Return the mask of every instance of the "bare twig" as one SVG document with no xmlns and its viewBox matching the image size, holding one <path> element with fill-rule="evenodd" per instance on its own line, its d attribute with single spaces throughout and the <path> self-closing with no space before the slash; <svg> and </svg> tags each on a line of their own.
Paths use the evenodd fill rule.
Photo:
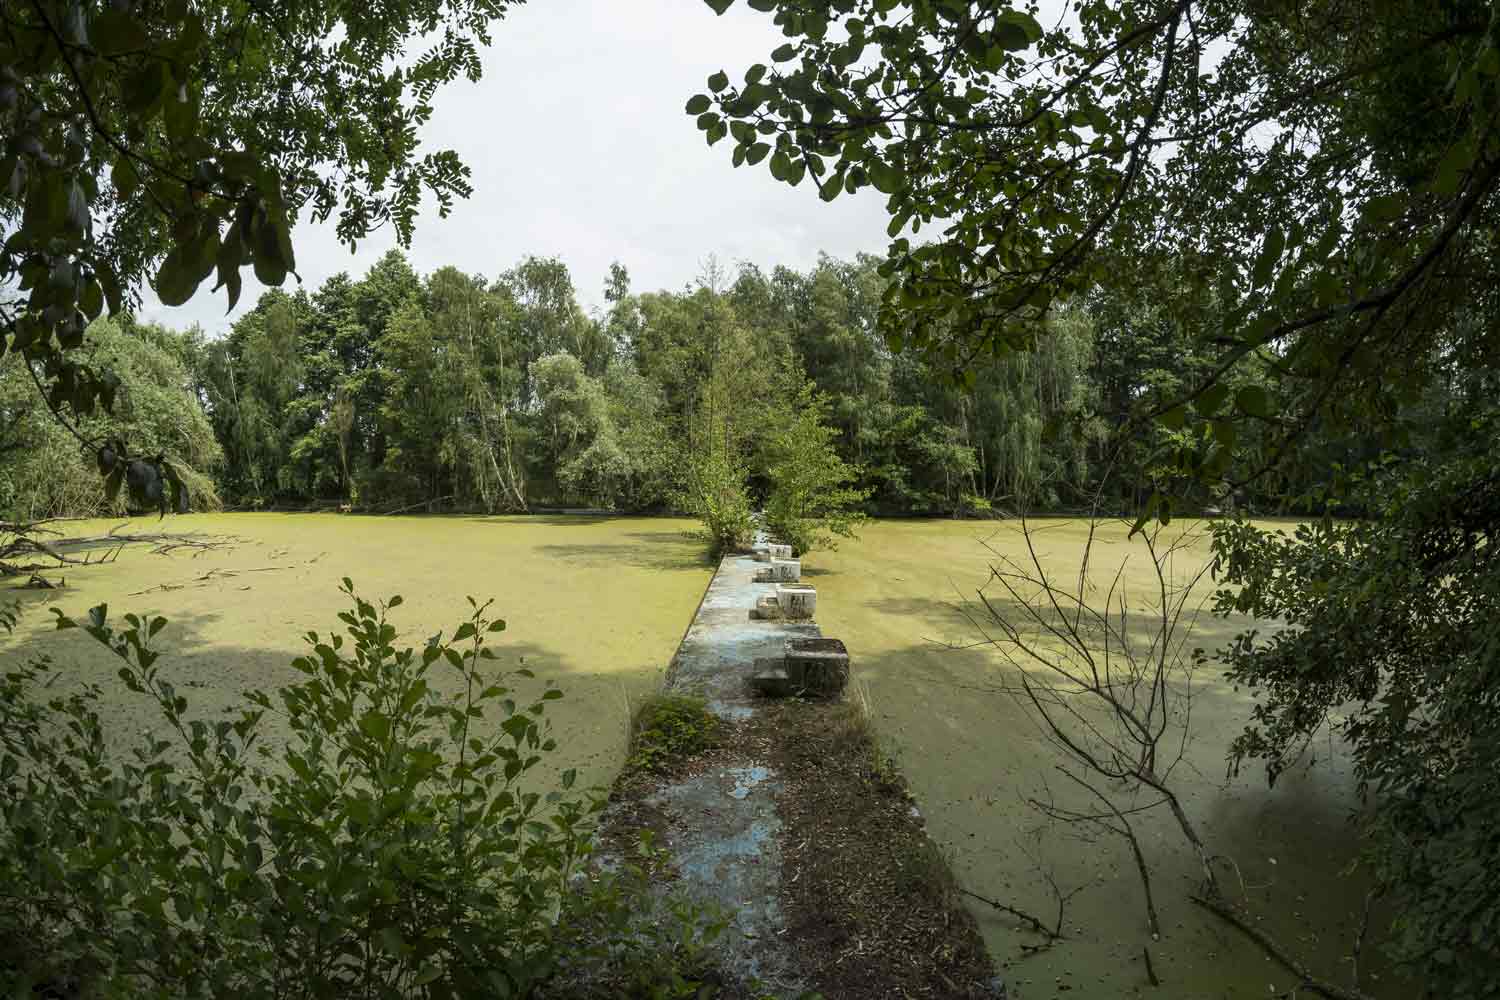
<svg viewBox="0 0 1500 1000">
<path fill-rule="evenodd" d="M 1025 911 L 1007 904 L 960 887 L 960 893 L 1016 918 L 1050 941 L 1066 937 L 1060 931 L 1060 919 L 1058 927 L 1049 927 L 1040 919 Z"/>
</svg>

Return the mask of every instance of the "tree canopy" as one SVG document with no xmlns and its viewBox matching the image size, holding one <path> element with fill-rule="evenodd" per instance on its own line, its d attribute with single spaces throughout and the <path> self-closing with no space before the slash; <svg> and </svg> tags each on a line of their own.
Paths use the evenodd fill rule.
<svg viewBox="0 0 1500 1000">
<path fill-rule="evenodd" d="M 746 0 L 773 15 L 787 41 L 736 81 L 720 70 L 686 106 L 711 144 L 729 136 L 734 164 L 760 164 L 789 185 L 808 179 L 826 201 L 870 186 L 888 196 L 890 230 L 882 327 L 893 348 L 911 347 L 962 379 L 978 357 L 1029 347 L 1039 318 L 1060 302 L 1102 287 L 1151 287 L 1212 355 L 1200 376 L 1148 400 L 1142 412 L 1186 421 L 1189 400 L 1203 418 L 1240 417 L 1272 431 L 1267 465 L 1323 421 L 1357 424 L 1372 407 L 1383 414 L 1441 376 L 1441 358 L 1466 349 L 1494 311 L 1495 188 L 1500 181 L 1500 40 L 1489 0 L 1247 3 L 1242 0 L 1083 1 L 1045 27 L 1037 5 L 993 0 Z M 1234 421 L 1219 419 L 1208 436 L 1178 456 L 1185 473 L 1223 476 L 1232 462 Z M 1226 396 L 1221 375 L 1257 355 L 1278 372 L 1274 399 L 1256 385 Z M 708 0 L 722 14 L 735 0 Z"/>
<path fill-rule="evenodd" d="M 77 357 L 90 320 L 134 306 L 147 282 L 166 305 L 182 304 L 212 275 L 232 308 L 240 293 L 242 269 L 249 265 L 262 284 L 278 286 L 296 269 L 292 232 L 297 221 L 335 219 L 339 239 L 352 246 L 379 226 L 390 225 L 405 244 L 424 194 L 435 197 L 443 214 L 468 190 L 467 169 L 451 151 L 422 152 L 416 136 L 441 86 L 461 75 L 477 80 L 490 25 L 519 0 L 402 0 L 378 4 L 292 0 L 268 5 L 249 0 L 115 0 L 25 0 L 0 7 L 0 153 L 0 290 L 0 354 L 16 350 L 43 369 L 51 405 L 82 415 L 113 403 L 119 377 Z M 426 49 L 412 58 L 407 46 L 420 38 Z"/>
</svg>

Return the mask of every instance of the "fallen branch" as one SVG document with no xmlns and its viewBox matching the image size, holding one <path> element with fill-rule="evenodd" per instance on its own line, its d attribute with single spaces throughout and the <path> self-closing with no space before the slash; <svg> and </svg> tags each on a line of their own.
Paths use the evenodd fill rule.
<svg viewBox="0 0 1500 1000">
<path fill-rule="evenodd" d="M 391 516 L 403 513 L 424 506 L 430 507 L 435 504 L 439 504 L 445 501 L 454 499 L 454 495 L 449 495 L 419 502 L 392 510 L 382 512 L 382 516 Z"/>
<path fill-rule="evenodd" d="M 1191 901 L 1218 916 L 1235 927 L 1258 944 L 1267 954 L 1300 979 L 1299 988 L 1305 988 L 1334 1000 L 1373 1000 L 1370 996 L 1357 988 L 1347 989 L 1316 977 L 1294 956 L 1285 949 L 1267 932 L 1256 926 L 1250 915 L 1228 901 L 1221 898 L 1191 894 Z"/>
<path fill-rule="evenodd" d="M 1045 937 L 1050 941 L 1060 939 L 1064 937 L 1059 928 L 1049 928 L 1038 918 L 1020 909 L 960 887 L 958 891 L 962 894 L 985 904 L 997 910 L 1017 918 Z"/>
<path fill-rule="evenodd" d="M 170 592 L 234 577 L 248 573 L 271 572 L 294 568 L 293 565 L 241 569 L 237 570 L 217 568 L 187 582 L 178 584 L 166 583 L 137 592 L 133 592 L 128 596 L 138 596 L 159 592 Z"/>
</svg>

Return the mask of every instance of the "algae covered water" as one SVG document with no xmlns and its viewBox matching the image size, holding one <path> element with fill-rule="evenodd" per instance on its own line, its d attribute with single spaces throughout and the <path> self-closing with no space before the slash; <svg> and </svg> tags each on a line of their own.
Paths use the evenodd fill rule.
<svg viewBox="0 0 1500 1000">
<path fill-rule="evenodd" d="M 580 786 L 608 785 L 620 765 L 626 736 L 629 700 L 656 688 L 711 574 L 701 544 L 688 535 L 694 522 L 659 518 L 557 517 L 376 517 L 311 514 L 246 513 L 132 519 L 122 531 L 224 538 L 224 547 L 153 554 L 148 546 L 129 546 L 111 563 L 46 573 L 68 585 L 56 591 L 6 589 L 28 607 L 15 637 L 0 640 L 3 658 L 46 652 L 60 670 L 57 684 L 97 680 L 110 695 L 101 715 L 110 733 L 123 742 L 162 724 L 154 705 L 114 680 L 118 661 L 81 632 L 54 632 L 49 605 L 81 618 L 91 606 L 106 602 L 113 618 L 128 612 L 166 617 L 170 624 L 157 639 L 165 675 L 189 701 L 192 712 L 213 715 L 238 704 L 245 689 L 270 690 L 301 678 L 289 664 L 306 650 L 305 632 L 343 630 L 336 615 L 346 607 L 339 580 L 349 576 L 367 601 L 401 595 L 404 603 L 390 615 L 405 644 L 418 646 L 439 629 L 451 633 L 468 615 L 467 597 L 496 600 L 490 611 L 509 626 L 496 645 L 498 669 L 523 665 L 560 684 L 566 697 L 547 708 L 561 748 L 537 775 L 538 785 L 563 768 L 578 767 Z M 67 522 L 60 526 L 73 536 L 102 534 L 121 521 Z M 265 719 L 266 738 L 278 737 L 277 719 Z"/>
<path fill-rule="evenodd" d="M 869 698 L 876 725 L 913 787 L 934 839 L 946 850 L 962 887 L 1051 920 L 1058 906 L 1047 879 L 1074 895 L 1064 908 L 1066 939 L 1041 952 L 1026 950 L 1040 939 L 982 903 L 970 901 L 997 964 L 1003 964 L 1014 996 L 1221 998 L 1295 996 L 1296 977 L 1269 960 L 1239 932 L 1188 901 L 1199 878 L 1196 860 L 1164 811 L 1134 819 L 1153 877 L 1162 940 L 1150 941 L 1137 869 L 1122 839 L 1048 821 L 1027 801 L 1068 794 L 1057 756 L 1017 700 L 1000 689 L 1011 667 L 970 621 L 991 565 L 1003 557 L 1027 558 L 1020 522 L 891 521 L 868 524 L 859 540 L 807 559 L 807 579 L 819 588 L 819 618 L 825 634 L 844 639 Z M 1226 684 L 1214 663 L 1195 672 L 1188 752 L 1173 778 L 1209 849 L 1224 856 L 1219 875 L 1227 895 L 1248 905 L 1266 927 L 1325 980 L 1346 986 L 1366 887 L 1359 871 L 1346 872 L 1358 848 L 1348 818 L 1357 806 L 1349 764 L 1336 745 L 1325 740 L 1309 747 L 1302 766 L 1268 790 L 1263 773 L 1252 762 L 1236 780 L 1226 778 L 1226 750 L 1249 716 L 1251 696 Z M 1095 538 L 1091 594 L 1102 596 L 1119 568 L 1132 605 L 1144 612 L 1153 579 L 1144 549 L 1127 539 L 1128 525 L 1109 524 Z M 1065 590 L 1074 583 L 1088 528 L 1082 521 L 1033 521 L 1039 555 Z M 1360 965 L 1365 991 L 1385 998 L 1411 995 L 1379 962 L 1377 937 L 1389 914 L 1375 914 Z M 1217 619 L 1203 611 L 1196 616 L 1191 645 L 1213 650 L 1255 622 Z M 1173 575 L 1189 578 L 1210 556 L 1203 524 L 1172 525 L 1192 535 L 1174 559 Z M 1150 987 L 1142 949 L 1148 945 L 1161 986 Z M 1200 608 L 1213 586 L 1205 577 L 1188 608 Z"/>
<path fill-rule="evenodd" d="M 110 693 L 103 721 L 122 742 L 162 723 L 153 706 L 114 681 L 116 662 L 81 633 L 54 633 L 48 604 L 78 616 L 96 604 L 170 619 L 159 640 L 169 677 L 198 713 L 215 714 L 236 705 L 245 689 L 269 690 L 298 678 L 289 663 L 305 649 L 304 633 L 340 628 L 340 578 L 351 577 L 365 599 L 404 597 L 392 620 L 413 646 L 466 618 L 466 595 L 488 600 L 509 626 L 497 645 L 501 667 L 524 665 L 562 685 L 566 698 L 549 708 L 560 749 L 537 776 L 538 787 L 563 768 L 577 767 L 581 785 L 608 786 L 623 762 L 630 702 L 658 686 L 711 576 L 712 565 L 688 520 L 609 517 L 370 517 L 327 514 L 198 514 L 132 521 L 127 530 L 221 537 L 224 547 L 158 554 L 134 545 L 109 564 L 57 571 L 68 585 L 60 591 L 6 590 L 28 606 L 17 635 L 0 641 L 0 658 L 46 653 L 57 663 L 59 685 L 96 680 Z M 896 753 L 936 841 L 945 849 L 963 888 L 1049 917 L 1057 908 L 1048 880 L 1067 893 L 1064 940 L 1039 953 L 1013 920 L 975 902 L 974 913 L 1015 997 L 1264 997 L 1290 994 L 1295 979 L 1226 924 L 1189 903 L 1197 866 L 1178 832 L 1162 818 L 1141 817 L 1137 826 L 1152 869 L 1162 940 L 1149 940 L 1139 882 L 1126 846 L 1116 838 L 1048 824 L 1027 801 L 1048 793 L 1057 759 L 1013 698 L 997 689 L 1010 667 L 980 639 L 967 614 L 997 555 L 1023 553 L 1016 522 L 897 521 L 869 523 L 858 540 L 804 560 L 804 581 L 819 589 L 818 618 L 825 634 L 844 640 L 882 742 Z M 1226 685 L 1211 663 L 1194 677 L 1191 741 L 1178 780 L 1182 798 L 1212 850 L 1225 856 L 1225 888 L 1325 979 L 1345 984 L 1364 893 L 1348 818 L 1357 805 L 1348 764 L 1331 741 L 1311 746 L 1304 765 L 1270 790 L 1253 767 L 1232 781 L 1225 777 L 1226 746 L 1248 718 L 1251 697 Z M 1097 538 L 1095 566 L 1145 593 L 1149 564 L 1118 525 Z M 1062 577 L 1075 572 L 1086 529 L 1078 522 L 1048 521 L 1038 539 L 1043 560 Z M 1379 914 L 1361 962 L 1366 991 L 1383 998 L 1408 995 L 1378 961 Z M 1193 642 L 1212 649 L 1252 622 L 1202 616 Z M 1175 572 L 1189 575 L 1208 554 L 1199 537 L 1179 554 Z M 67 523 L 70 534 L 98 535 L 119 521 Z M 1149 947 L 1161 987 L 1149 987 L 1142 947 Z"/>
</svg>

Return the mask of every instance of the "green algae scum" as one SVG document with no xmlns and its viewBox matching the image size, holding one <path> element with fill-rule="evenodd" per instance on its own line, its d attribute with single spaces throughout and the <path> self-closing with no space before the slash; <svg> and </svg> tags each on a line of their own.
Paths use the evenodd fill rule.
<svg viewBox="0 0 1500 1000">
<path fill-rule="evenodd" d="M 404 644 L 417 646 L 440 629 L 450 634 L 467 615 L 466 597 L 496 600 L 491 611 L 509 625 L 496 647 L 501 668 L 523 666 L 560 684 L 566 696 L 547 709 L 562 750 L 545 763 L 551 768 L 577 767 L 581 786 L 608 785 L 625 754 L 627 701 L 656 689 L 712 571 L 690 531 L 693 522 L 653 518 L 523 517 L 370 517 L 329 514 L 195 514 L 133 521 L 123 530 L 234 538 L 225 549 L 155 555 L 145 547 L 129 547 L 113 563 L 46 574 L 67 579 L 64 591 L 14 590 L 30 608 L 4 656 L 46 650 L 62 670 L 62 678 L 112 684 L 117 665 L 107 651 L 79 632 L 54 634 L 47 606 L 56 605 L 75 617 L 104 602 L 114 617 L 128 612 L 166 616 L 171 625 L 157 638 L 165 670 L 195 710 L 218 714 L 247 689 L 271 690 L 300 677 L 289 664 L 306 651 L 305 632 L 343 630 L 336 616 L 347 607 L 338 582 L 348 576 L 367 600 L 401 595 L 404 603 L 390 614 Z M 152 704 L 114 684 L 119 693 L 105 726 L 131 737 L 161 720 Z M 120 521 L 66 523 L 70 535 L 99 535 Z M 275 718 L 266 719 L 268 737 L 276 737 Z M 554 777 L 538 768 L 538 783 Z"/>
<path fill-rule="evenodd" d="M 68 585 L 60 591 L 6 590 L 28 609 L 3 658 L 46 652 L 61 672 L 57 684 L 97 681 L 112 693 L 105 724 L 124 739 L 160 722 L 150 704 L 115 684 L 110 654 L 79 633 L 53 633 L 49 604 L 77 616 L 96 604 L 170 619 L 159 641 L 171 678 L 196 711 L 217 715 L 247 689 L 270 690 L 291 680 L 306 631 L 338 629 L 339 578 L 351 577 L 365 598 L 404 597 L 392 619 L 409 645 L 463 620 L 467 596 L 495 599 L 494 612 L 509 623 L 498 645 L 501 666 L 524 665 L 562 685 L 566 697 L 549 711 L 560 748 L 549 768 L 577 767 L 582 785 L 608 786 L 625 760 L 631 701 L 657 690 L 714 569 L 683 519 L 590 517 L 371 517 L 322 514 L 198 514 L 131 523 L 129 530 L 230 538 L 225 547 L 160 554 L 130 546 L 112 563 L 56 572 Z M 869 523 L 860 539 L 806 559 L 802 574 L 819 590 L 818 620 L 825 633 L 844 639 L 882 745 L 894 749 L 933 838 L 946 852 L 962 889 L 1036 913 L 1055 911 L 1051 882 L 1068 894 L 1063 939 L 1048 949 L 1011 919 L 976 901 L 972 910 L 1013 997 L 1261 997 L 1289 993 L 1296 980 L 1237 931 L 1190 903 L 1196 862 L 1166 818 L 1141 817 L 1137 830 L 1152 870 L 1162 939 L 1148 937 L 1138 876 L 1122 841 L 1050 825 L 1033 807 L 1057 761 L 1018 702 L 999 689 L 1010 666 L 979 638 L 965 611 L 997 555 L 1025 551 L 1017 522 L 906 521 Z M 1257 770 L 1226 780 L 1226 746 L 1248 718 L 1251 696 L 1225 685 L 1211 662 L 1194 677 L 1191 741 L 1175 781 L 1211 849 L 1234 860 L 1226 888 L 1324 979 L 1344 983 L 1364 898 L 1346 818 L 1356 806 L 1348 763 L 1328 741 L 1310 747 L 1306 763 L 1269 791 Z M 1095 542 L 1095 562 L 1144 591 L 1150 564 L 1122 527 L 1110 526 Z M 1086 530 L 1079 522 L 1048 521 L 1037 537 L 1043 559 L 1060 575 L 1075 573 Z M 1378 963 L 1378 913 L 1361 964 L 1366 991 L 1382 998 L 1408 994 Z M 1252 623 L 1201 615 L 1193 643 L 1212 650 Z M 1174 573 L 1189 576 L 1207 555 L 1205 539 L 1178 553 Z M 66 524 L 69 534 L 96 535 L 119 522 Z M 1148 944 L 1160 987 L 1149 986 L 1142 947 Z"/>
</svg>

